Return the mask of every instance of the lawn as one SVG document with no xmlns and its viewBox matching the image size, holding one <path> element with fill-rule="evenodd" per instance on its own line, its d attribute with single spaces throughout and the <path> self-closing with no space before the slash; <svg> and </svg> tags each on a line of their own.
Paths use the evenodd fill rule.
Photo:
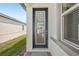
<svg viewBox="0 0 79 59">
<path fill-rule="evenodd" d="M 26 45 L 26 36 L 24 35 L 21 36 L 16 38 L 12 40 L 6 42 L 2 44 L 0 44 L 0 56 L 13 56 L 17 55 L 22 48 Z"/>
</svg>

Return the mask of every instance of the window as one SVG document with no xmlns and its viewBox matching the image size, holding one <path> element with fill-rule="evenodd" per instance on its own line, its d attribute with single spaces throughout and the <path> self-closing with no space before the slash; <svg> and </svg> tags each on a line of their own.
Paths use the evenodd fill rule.
<svg viewBox="0 0 79 59">
<path fill-rule="evenodd" d="M 22 30 L 24 30 L 24 25 L 22 25 Z"/>
<path fill-rule="evenodd" d="M 62 3 L 62 12 L 63 12 L 67 10 L 73 6 L 73 5 L 77 3 Z"/>
<path fill-rule="evenodd" d="M 74 43 L 79 45 L 79 37 L 78 39 L 79 35 L 79 9 L 76 10 L 64 16 L 64 39 L 68 40 Z"/>
</svg>

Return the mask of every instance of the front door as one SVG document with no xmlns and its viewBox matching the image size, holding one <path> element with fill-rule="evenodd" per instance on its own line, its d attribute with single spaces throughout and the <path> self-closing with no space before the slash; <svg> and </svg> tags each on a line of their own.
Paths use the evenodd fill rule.
<svg viewBox="0 0 79 59">
<path fill-rule="evenodd" d="M 48 8 L 33 8 L 33 48 L 47 48 L 48 46 Z"/>
</svg>

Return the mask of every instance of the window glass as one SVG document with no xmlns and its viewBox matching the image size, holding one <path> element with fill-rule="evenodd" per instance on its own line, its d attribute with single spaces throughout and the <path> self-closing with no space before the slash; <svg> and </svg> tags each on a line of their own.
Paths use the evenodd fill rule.
<svg viewBox="0 0 79 59">
<path fill-rule="evenodd" d="M 64 38 L 68 40 L 77 44 L 79 44 L 79 38 L 78 40 L 79 35 L 78 37 L 79 31 L 79 10 L 78 9 L 73 12 L 69 14 L 64 16 Z"/>
</svg>

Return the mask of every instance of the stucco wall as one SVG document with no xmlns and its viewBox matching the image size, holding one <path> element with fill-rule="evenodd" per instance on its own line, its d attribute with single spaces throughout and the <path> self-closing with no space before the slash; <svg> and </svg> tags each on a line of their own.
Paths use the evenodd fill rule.
<svg viewBox="0 0 79 59">
<path fill-rule="evenodd" d="M 11 24 L 5 23 L 0 23 L 0 34 L 10 33 L 22 31 L 22 26 L 20 25 Z"/>
<path fill-rule="evenodd" d="M 0 43 L 7 42 L 5 41 L 11 40 L 21 35 L 26 34 L 26 26 L 24 26 L 24 30 L 22 30 L 22 24 L 18 23 L 20 24 L 15 23 L 17 24 L 11 23 L 13 24 L 9 23 L 13 21 L 9 21 L 9 19 L 2 17 L 4 18 L 0 17 L 0 38 Z M 5 22 L 2 22 L 1 20 L 5 20 Z M 7 23 L 7 21 L 8 21 L 8 22 Z"/>
</svg>

